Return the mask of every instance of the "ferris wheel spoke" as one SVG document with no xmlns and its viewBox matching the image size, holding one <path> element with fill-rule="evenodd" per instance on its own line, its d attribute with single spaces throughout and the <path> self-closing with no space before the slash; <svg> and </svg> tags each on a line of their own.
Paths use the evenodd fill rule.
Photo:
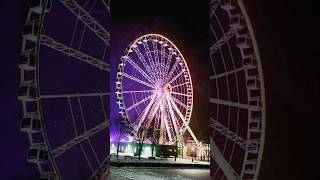
<svg viewBox="0 0 320 180">
<path fill-rule="evenodd" d="M 88 55 L 70 47 L 56 41 L 52 38 L 48 36 L 44 35 L 41 35 L 41 42 L 40 40 L 41 45 L 43 45 L 53 49 L 68 56 L 81 61 L 89 64 L 100 69 L 110 72 L 110 65 L 101 60 Z"/>
<path fill-rule="evenodd" d="M 159 72 L 160 72 L 160 68 L 159 53 L 157 47 L 157 43 L 154 39 L 152 42 L 153 46 L 153 50 L 155 58 L 155 69 Z"/>
<path fill-rule="evenodd" d="M 171 96 L 172 100 L 176 103 L 177 103 L 183 107 L 183 108 L 187 109 L 187 105 L 186 105 L 179 100 L 173 96 Z"/>
<path fill-rule="evenodd" d="M 143 129 L 142 135 L 145 136 L 147 131 L 149 128 L 151 123 L 160 107 L 161 101 L 160 99 L 162 98 L 158 97 L 156 102 L 152 105 L 150 112 L 146 118 L 147 122 L 144 124 L 146 124 Z"/>
<path fill-rule="evenodd" d="M 192 95 L 185 94 L 172 91 L 171 93 L 176 95 L 188 97 L 192 97 Z"/>
<path fill-rule="evenodd" d="M 157 114 L 157 117 L 159 117 L 155 120 L 157 120 L 158 125 L 160 125 L 159 130 L 160 131 L 159 144 L 161 144 L 165 143 L 166 138 L 165 137 L 164 130 L 165 132 L 165 126 L 164 121 L 161 120 L 162 116 L 160 108 Z"/>
<path fill-rule="evenodd" d="M 85 118 L 84 115 L 81 101 L 80 97 L 77 97 L 78 104 L 79 104 L 80 111 L 80 115 L 82 122 L 85 133 L 87 131 L 87 127 L 85 122 Z M 99 165 L 99 169 L 101 168 L 101 164 L 97 155 L 93 147 L 92 143 L 90 139 L 88 139 L 88 143 L 90 147 L 90 148 L 92 151 L 96 161 L 97 161 L 98 165 Z M 102 104 L 103 109 L 104 113 L 104 116 L 105 114 L 104 105 Z M 101 97 L 100 95 L 100 99 L 102 102 L 103 103 L 102 95 Z M 105 119 L 107 119 L 106 116 L 105 117 Z"/>
<path fill-rule="evenodd" d="M 162 43 L 161 46 L 161 51 L 160 49 L 161 54 L 160 52 L 161 56 L 160 68 L 160 72 L 161 78 L 164 78 L 165 68 L 165 62 L 166 64 L 165 59 L 165 54 L 166 56 L 165 49 L 165 43 Z"/>
<path fill-rule="evenodd" d="M 71 115 L 73 126 L 74 132 L 76 137 L 78 137 L 77 127 L 75 121 L 73 110 L 70 98 L 68 98 L 69 110 Z M 85 150 L 84 149 L 81 142 L 78 143 L 78 144 L 81 150 L 84 157 L 85 158 L 88 165 L 92 173 L 93 172 L 94 172 L 93 166 L 92 165 Z"/>
<path fill-rule="evenodd" d="M 144 77 L 151 83 L 154 84 L 155 82 L 150 76 L 146 74 L 147 73 L 143 71 L 129 56 L 127 56 L 126 61 L 130 63 L 136 70 L 138 70 L 139 73 Z"/>
<path fill-rule="evenodd" d="M 136 132 L 138 132 L 142 124 L 151 108 L 151 107 L 154 103 L 156 96 L 153 96 L 151 99 L 151 100 L 147 106 L 140 115 L 137 119 L 137 121 L 135 123 L 134 128 Z"/>
<path fill-rule="evenodd" d="M 155 97 L 155 95 L 153 94 L 143 99 L 138 102 L 127 108 L 127 112 L 128 112 L 134 108 L 138 106 L 144 102 Z"/>
<path fill-rule="evenodd" d="M 190 84 L 190 82 L 187 82 L 183 83 L 172 86 L 172 88 L 175 88 L 181 86 Z"/>
<path fill-rule="evenodd" d="M 169 97 L 169 98 L 174 110 L 176 111 L 183 123 L 186 127 L 192 137 L 198 146 L 199 142 L 191 129 L 187 121 L 186 120 L 186 119 L 177 106 L 170 96 Z"/>
<path fill-rule="evenodd" d="M 211 56 L 217 51 L 225 44 L 235 35 L 235 32 L 231 27 L 228 32 L 224 33 L 224 35 L 214 44 L 210 47 L 210 56 Z M 211 31 L 214 33 L 215 31 L 213 29 L 212 25 L 210 24 Z"/>
<path fill-rule="evenodd" d="M 178 74 L 173 78 L 172 78 L 170 82 L 167 83 L 170 84 L 171 84 L 185 72 L 183 71 L 182 71 Z"/>
<path fill-rule="evenodd" d="M 181 135 L 179 131 L 178 132 L 178 128 L 176 118 L 174 114 L 174 112 L 172 108 L 171 103 L 168 96 L 166 96 L 167 106 L 168 104 L 169 111 L 171 118 L 171 120 L 173 124 L 175 132 L 177 139 L 179 139 Z"/>
<path fill-rule="evenodd" d="M 126 73 L 123 73 L 123 76 L 134 81 L 146 86 L 150 87 L 150 88 L 154 89 L 154 86 L 153 85 L 139 79 L 135 77 L 131 76 Z"/>
<path fill-rule="evenodd" d="M 245 109 L 251 110 L 253 111 L 257 111 L 261 110 L 261 107 L 252 105 L 244 104 L 236 102 L 228 101 L 220 99 L 212 98 L 210 98 L 210 103 L 212 103 L 228 106 L 240 108 Z"/>
<path fill-rule="evenodd" d="M 103 111 L 104 116 L 106 121 L 108 121 L 108 115 L 106 111 L 106 107 L 103 99 L 103 96 L 100 96 L 100 100 Z"/>
<path fill-rule="evenodd" d="M 165 66 L 165 76 L 167 76 L 169 72 L 168 73 L 171 64 L 172 56 L 172 51 L 173 51 L 171 47 L 169 49 L 169 54 L 167 60 L 167 62 Z"/>
<path fill-rule="evenodd" d="M 40 99 L 49 99 L 64 98 L 81 97 L 95 97 L 108 96 L 111 94 L 109 93 L 78 93 L 74 94 L 64 94 L 48 95 L 40 95 Z"/>
<path fill-rule="evenodd" d="M 112 0 L 101 0 L 104 5 L 110 14 L 110 1 Z"/>
<path fill-rule="evenodd" d="M 108 171 L 109 167 L 110 155 L 106 155 L 108 156 L 103 160 L 101 164 L 102 164 L 102 168 L 101 169 L 97 169 L 91 176 L 89 179 L 90 180 L 97 180 L 97 177 L 100 177 L 100 179 L 107 179 L 109 171 L 109 169 Z"/>
<path fill-rule="evenodd" d="M 167 134 L 168 134 L 169 142 L 174 142 L 172 140 L 172 136 L 170 130 L 167 117 L 165 110 L 162 108 L 161 112 L 162 118 L 160 119 L 164 121 L 164 122 Z"/>
<path fill-rule="evenodd" d="M 248 142 L 241 137 L 237 134 L 233 132 L 229 129 L 211 117 L 210 118 L 210 127 L 211 127 L 223 135 L 227 138 L 231 140 L 235 143 L 239 145 L 242 149 L 246 151 L 247 148 L 253 149 L 254 147 L 255 149 L 257 148 L 255 144 L 251 143 Z"/>
<path fill-rule="evenodd" d="M 52 150 L 52 155 L 53 153 L 54 158 L 56 158 L 61 155 L 65 152 L 81 142 L 88 139 L 92 136 L 105 129 L 109 126 L 109 120 L 106 122 L 104 122 L 100 124 L 80 135 L 75 137 L 75 138 L 71 140 L 59 147 Z"/>
<path fill-rule="evenodd" d="M 130 93 L 146 93 L 155 92 L 155 90 L 134 90 L 132 91 L 122 91 L 123 94 Z"/>
<path fill-rule="evenodd" d="M 68 9 L 79 19 L 94 33 L 95 33 L 97 37 L 98 37 L 109 46 L 110 46 L 110 42 L 109 44 L 110 38 L 110 33 L 105 29 L 84 9 L 74 0 L 60 0 L 61 3 Z"/>
<path fill-rule="evenodd" d="M 210 9 L 210 19 L 212 17 L 215 12 L 215 11 L 218 7 L 220 3 L 220 0 L 210 0 L 210 5 L 209 3 Z"/>
<path fill-rule="evenodd" d="M 142 63 L 144 67 L 147 71 L 153 78 L 155 81 L 156 79 L 156 77 L 154 73 L 151 69 L 150 67 L 141 53 L 138 47 L 133 47 L 133 48 L 139 59 Z"/>
<path fill-rule="evenodd" d="M 215 79 L 222 77 L 227 76 L 231 74 L 233 74 L 239 72 L 243 70 L 245 70 L 248 68 L 246 66 L 242 66 L 242 67 L 235 69 L 231 71 L 229 71 L 219 74 L 211 76 L 210 75 L 210 80 Z"/>
<path fill-rule="evenodd" d="M 166 82 L 170 80 L 175 70 L 178 65 L 179 61 L 176 59 L 175 63 L 171 69 L 166 79 Z"/>
<path fill-rule="evenodd" d="M 149 44 L 148 46 L 147 41 L 143 41 L 143 43 L 142 43 L 146 52 L 147 56 L 149 62 L 151 67 L 151 71 L 154 73 L 155 77 L 160 78 L 156 76 L 159 74 L 154 71 L 155 69 L 155 62 L 154 62 L 152 57 L 151 54 L 149 47 Z"/>
<path fill-rule="evenodd" d="M 210 138 L 210 146 L 211 156 L 214 161 L 215 161 L 222 170 L 224 174 L 227 178 L 229 180 L 239 180 L 241 179 L 237 172 L 236 172 L 224 157 L 223 155 L 213 140 L 213 138 Z"/>
</svg>

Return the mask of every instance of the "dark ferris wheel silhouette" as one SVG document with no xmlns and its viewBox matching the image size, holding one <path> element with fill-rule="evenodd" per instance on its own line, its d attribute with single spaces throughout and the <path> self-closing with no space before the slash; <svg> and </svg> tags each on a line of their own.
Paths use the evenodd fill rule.
<svg viewBox="0 0 320 180">
<path fill-rule="evenodd" d="M 108 175 L 109 109 L 109 61 L 110 37 L 109 28 L 110 0 L 87 0 L 83 1 L 71 0 L 61 0 L 57 1 L 45 0 L 31 0 L 29 10 L 23 32 L 23 39 L 19 66 L 21 74 L 21 81 L 18 91 L 18 98 L 21 102 L 24 114 L 21 121 L 21 130 L 27 134 L 31 146 L 27 152 L 27 161 L 34 164 L 38 170 L 40 179 L 54 180 L 59 179 L 104 179 Z"/>
<path fill-rule="evenodd" d="M 210 0 L 210 32 L 212 44 L 210 48 L 210 58 L 211 62 L 210 77 L 210 126 L 212 130 L 210 135 L 211 151 L 211 177 L 214 179 L 227 179 L 231 180 L 240 179 L 257 179 L 263 150 L 265 127 L 265 105 L 263 75 L 261 65 L 259 54 L 252 27 L 245 9 L 244 5 L 241 0 Z"/>
</svg>

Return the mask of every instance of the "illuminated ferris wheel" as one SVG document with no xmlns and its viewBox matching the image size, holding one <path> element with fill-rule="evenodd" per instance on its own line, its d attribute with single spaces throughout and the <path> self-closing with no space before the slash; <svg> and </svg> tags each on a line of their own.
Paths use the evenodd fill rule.
<svg viewBox="0 0 320 180">
<path fill-rule="evenodd" d="M 210 58 L 211 62 L 210 75 L 210 126 L 212 131 L 210 136 L 211 152 L 211 175 L 212 179 L 217 180 L 226 179 L 230 180 L 247 179 L 257 179 L 260 167 L 261 159 L 263 151 L 265 128 L 265 103 L 263 74 L 258 49 L 253 30 L 244 6 L 241 0 L 210 0 L 210 31 L 212 44 L 210 48 Z"/>
<path fill-rule="evenodd" d="M 93 1 L 61 0 L 57 1 L 45 0 L 31 0 L 26 22 L 22 34 L 23 38 L 19 63 L 21 75 L 21 81 L 18 91 L 18 99 L 22 102 L 23 116 L 21 122 L 21 131 L 27 134 L 30 145 L 27 155 L 27 161 L 36 165 L 40 179 L 47 180 L 76 179 L 105 179 L 108 173 L 109 156 L 108 149 L 108 121 L 109 97 L 108 78 L 110 69 L 108 56 L 110 35 L 108 31 L 109 1 L 105 0 Z"/>
<path fill-rule="evenodd" d="M 121 58 L 117 73 L 116 84 L 117 103 L 119 104 L 119 111 L 123 118 L 123 122 L 135 136 L 140 135 L 145 136 L 150 128 L 154 131 L 159 132 L 156 138 L 159 144 L 171 144 L 181 140 L 182 136 L 187 129 L 195 141 L 197 140 L 189 126 L 192 111 L 193 101 L 193 93 L 191 76 L 185 59 L 177 47 L 168 39 L 158 34 L 147 34 L 133 41 L 125 51 Z"/>
</svg>

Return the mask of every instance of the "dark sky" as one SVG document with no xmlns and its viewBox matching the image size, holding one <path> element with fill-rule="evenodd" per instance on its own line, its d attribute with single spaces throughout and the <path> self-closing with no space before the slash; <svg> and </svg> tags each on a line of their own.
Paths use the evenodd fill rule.
<svg viewBox="0 0 320 180">
<path fill-rule="evenodd" d="M 320 73 L 318 62 L 320 57 L 318 48 L 320 40 L 319 34 L 320 30 L 319 21 L 317 17 L 318 6 L 311 1 L 269 0 L 250 1 L 245 0 L 245 4 L 252 22 L 260 51 L 265 79 L 267 108 L 267 128 L 265 149 L 262 164 L 260 180 L 269 180 L 303 179 L 312 180 L 320 179 L 318 172 L 319 163 L 318 146 L 319 111 Z M 1 156 L 12 157 L 0 160 L 0 171 L 5 180 L 9 169 L 14 169 L 16 174 L 36 174 L 34 165 L 26 163 L 25 152 L 20 149 L 27 149 L 27 137 L 19 131 L 20 113 L 19 104 L 16 98 L 16 89 L 18 85 L 18 70 L 16 65 L 20 45 L 20 34 L 25 18 L 26 6 L 22 2 L 6 0 L 8 1 L 0 1 L 0 9 L 1 27 L 0 40 L 1 64 L 0 69 L 1 115 L 0 120 L 2 129 L 0 133 L 1 144 Z M 197 16 L 205 12 L 197 10 L 199 1 L 191 1 L 188 5 L 174 4 L 173 0 L 162 3 L 167 5 L 160 6 L 156 1 L 150 1 L 151 5 L 164 12 L 172 13 L 177 10 L 182 10 L 193 16 Z M 141 14 L 146 12 L 160 13 L 144 6 L 137 9 L 125 9 L 132 12 L 134 11 Z M 118 4 L 136 3 L 137 1 L 124 1 L 116 0 Z M 190 1 L 183 1 L 185 4 Z"/>
</svg>

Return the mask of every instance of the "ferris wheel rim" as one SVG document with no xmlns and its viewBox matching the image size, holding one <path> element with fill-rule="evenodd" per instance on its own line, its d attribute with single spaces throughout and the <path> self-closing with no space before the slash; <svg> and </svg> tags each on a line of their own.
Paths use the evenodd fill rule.
<svg viewBox="0 0 320 180">
<path fill-rule="evenodd" d="M 190 116 L 187 121 L 188 125 L 190 123 L 192 111 L 193 103 L 193 90 L 192 79 L 189 68 L 185 59 L 183 55 L 177 46 L 170 40 L 166 37 L 160 34 L 154 33 L 148 33 L 137 38 L 131 43 L 129 45 L 124 52 L 124 55 L 121 56 L 121 60 L 119 61 L 123 60 L 123 64 L 130 58 L 129 55 L 132 51 L 133 53 L 133 48 L 137 47 L 139 43 L 137 42 L 140 42 L 144 40 L 148 41 L 155 40 L 161 41 L 165 43 L 170 44 L 168 46 L 173 48 L 177 53 L 177 57 L 182 57 L 179 59 L 173 58 L 171 58 L 176 60 L 176 62 L 182 61 L 186 72 L 188 73 L 188 78 L 190 78 L 189 82 L 188 82 L 191 88 L 191 104 L 188 106 L 187 102 L 185 105 L 189 107 L 191 110 Z M 129 118 L 128 112 L 126 110 L 122 115 L 122 122 L 126 124 L 129 128 L 134 129 L 131 125 L 132 123 Z M 122 75 L 121 77 L 121 95 L 123 90 L 123 86 Z M 179 127 L 184 129 L 183 132 L 185 132 L 187 127 L 183 124 Z M 121 67 L 119 63 L 118 69 L 124 70 L 125 65 L 122 66 Z M 121 104 L 125 110 L 126 109 L 126 104 L 124 101 Z M 130 132 L 136 135 L 136 134 L 138 130 L 134 130 Z M 168 79 L 166 82 L 167 83 L 165 86 L 169 85 L 170 83 Z M 155 51 L 162 52 L 158 49 L 150 51 L 153 52 Z M 142 55 L 144 56 L 149 53 L 147 52 L 146 52 Z M 185 82 L 182 84 L 178 84 L 181 85 L 188 84 Z M 169 55 L 167 53 L 163 52 L 165 55 Z M 169 87 L 171 89 L 173 85 Z M 123 95 L 122 98 L 123 100 Z"/>
</svg>

